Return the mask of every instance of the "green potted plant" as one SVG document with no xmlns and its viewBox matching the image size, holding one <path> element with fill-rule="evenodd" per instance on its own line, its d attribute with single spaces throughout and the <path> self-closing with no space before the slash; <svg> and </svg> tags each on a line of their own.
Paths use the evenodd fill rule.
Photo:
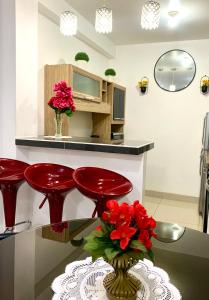
<svg viewBox="0 0 209 300">
<path fill-rule="evenodd" d="M 143 77 L 138 83 L 138 87 L 140 88 L 142 94 L 145 94 L 148 88 L 149 81 L 147 77 Z"/>
<path fill-rule="evenodd" d="M 201 85 L 200 83 L 201 87 L 201 91 L 203 94 L 207 94 L 208 93 L 209 81 L 209 77 L 206 75 L 202 77 L 201 80 Z"/>
<path fill-rule="evenodd" d="M 154 254 L 152 250 L 152 243 L 151 239 L 156 237 L 155 229 L 156 227 L 156 222 L 153 218 L 148 216 L 145 208 L 137 200 L 132 204 L 122 203 L 120 206 L 116 200 L 109 200 L 106 205 L 107 210 L 103 212 L 100 222 L 101 225 L 97 226 L 86 239 L 86 243 L 84 249 L 91 254 L 93 261 L 101 257 L 113 267 L 114 271 L 106 275 L 103 282 L 107 294 L 107 298 L 111 300 L 136 300 L 137 296 L 137 292 L 142 286 L 138 278 L 128 273 L 128 270 L 140 260 L 144 259 L 145 257 L 151 260 L 154 260 Z"/>
<path fill-rule="evenodd" d="M 110 69 L 106 69 L 105 72 L 105 76 L 106 76 L 108 81 L 113 81 L 113 79 L 116 75 L 116 71 L 112 68 L 108 68 Z"/>
<path fill-rule="evenodd" d="M 78 66 L 82 68 L 89 62 L 89 57 L 87 53 L 83 52 L 78 52 L 75 56 L 75 61 L 76 61 Z"/>
</svg>

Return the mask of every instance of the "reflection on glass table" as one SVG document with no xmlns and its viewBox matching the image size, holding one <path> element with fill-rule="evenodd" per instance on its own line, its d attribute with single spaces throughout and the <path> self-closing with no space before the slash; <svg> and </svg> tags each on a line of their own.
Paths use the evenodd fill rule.
<svg viewBox="0 0 209 300">
<path fill-rule="evenodd" d="M 173 224 L 169 223 L 158 222 L 157 225 L 155 232 L 157 233 L 157 240 L 162 241 L 160 242 L 171 243 L 177 241 L 182 237 L 185 232 L 185 230 L 186 228 L 177 224 Z"/>
<path fill-rule="evenodd" d="M 57 225 L 48 225 L 24 232 L 0 241 L 0 299 L 7 300 L 19 299 L 22 300 L 47 300 L 52 299 L 53 293 L 51 289 L 51 285 L 54 279 L 59 275 L 64 273 L 66 265 L 74 261 L 85 259 L 89 255 L 83 250 L 84 238 L 99 224 L 99 220 L 95 219 L 81 219 L 79 220 L 73 220 Z M 154 240 L 155 265 L 163 269 L 169 274 L 171 282 L 176 286 L 182 295 L 182 300 L 206 300 L 209 294 L 209 287 L 208 283 L 209 273 L 209 239 L 208 235 L 186 228 L 185 232 L 179 236 L 179 239 L 171 243 L 163 242 L 158 240 Z M 160 222 L 158 228 L 164 227 Z M 56 226 L 56 230 L 54 231 L 52 226 Z M 57 230 L 58 226 L 61 231 Z"/>
</svg>

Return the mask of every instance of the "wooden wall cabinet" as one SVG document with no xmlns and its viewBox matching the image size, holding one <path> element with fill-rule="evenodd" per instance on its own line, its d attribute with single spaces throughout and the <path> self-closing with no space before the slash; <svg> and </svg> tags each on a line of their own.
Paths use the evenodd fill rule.
<svg viewBox="0 0 209 300">
<path fill-rule="evenodd" d="M 76 111 L 92 112 L 92 125 L 93 123 L 92 135 L 98 136 L 103 139 L 109 141 L 111 138 L 111 132 L 123 132 L 124 120 L 125 98 L 125 88 L 114 83 L 108 82 L 100 77 L 72 65 L 68 64 L 61 65 L 45 65 L 45 83 L 44 87 L 45 91 L 45 105 L 44 109 L 45 113 L 44 127 L 44 134 L 48 136 L 53 136 L 55 132 L 54 112 L 47 104 L 49 99 L 54 95 L 53 90 L 53 84 L 64 79 L 70 87 L 71 86 L 73 90 L 73 96 L 75 103 Z M 69 119 L 64 116 L 63 129 L 63 135 L 69 135 L 70 122 L 73 122 L 73 118 Z M 121 106 L 120 96 L 123 98 Z M 119 102 L 120 106 L 118 110 L 117 103 Z M 114 117 L 119 114 L 119 117 Z"/>
</svg>

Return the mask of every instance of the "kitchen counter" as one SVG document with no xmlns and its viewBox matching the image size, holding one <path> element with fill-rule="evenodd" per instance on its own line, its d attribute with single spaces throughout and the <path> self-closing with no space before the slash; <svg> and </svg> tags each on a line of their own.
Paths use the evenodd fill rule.
<svg viewBox="0 0 209 300">
<path fill-rule="evenodd" d="M 97 138 L 85 138 L 75 137 L 71 138 L 67 137 L 64 137 L 60 139 L 56 139 L 53 137 L 41 136 L 36 137 L 16 138 L 16 145 L 21 146 L 28 146 L 50 148 L 65 149 L 76 150 L 91 151 L 111 153 L 125 154 L 134 155 L 139 155 L 154 148 L 154 142 L 136 141 L 132 141 L 126 140 L 122 142 L 115 140 L 111 142 L 102 140 Z"/>
<path fill-rule="evenodd" d="M 105 168 L 117 172 L 130 180 L 133 186 L 133 190 L 128 194 L 120 199 L 130 203 L 137 199 L 141 202 L 143 202 L 145 184 L 146 164 L 147 155 L 154 146 L 154 142 L 132 141 L 125 140 L 122 144 L 120 141 L 114 141 L 114 144 L 95 138 L 75 138 L 64 137 L 61 139 L 56 139 L 52 137 L 37 136 L 39 137 L 20 137 L 16 138 L 16 158 L 31 164 L 43 162 L 48 163 L 54 163 L 68 166 L 74 169 L 84 166 L 91 166 Z M 34 225 L 41 224 L 45 224 L 49 223 L 49 212 L 47 203 L 40 211 L 39 206 L 43 199 L 43 195 L 39 192 L 35 191 L 25 183 L 21 188 L 18 194 L 17 209 L 17 215 L 16 222 L 20 221 L 24 219 L 28 219 L 28 215 L 31 215 L 31 220 Z M 90 217 L 95 207 L 94 202 L 80 193 L 76 188 L 68 194 L 64 204 L 63 215 L 63 220 Z"/>
</svg>

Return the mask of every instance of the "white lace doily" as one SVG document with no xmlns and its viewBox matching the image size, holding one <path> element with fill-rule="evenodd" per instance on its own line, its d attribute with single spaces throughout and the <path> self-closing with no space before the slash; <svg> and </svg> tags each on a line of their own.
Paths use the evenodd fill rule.
<svg viewBox="0 0 209 300">
<path fill-rule="evenodd" d="M 84 260 L 74 262 L 66 266 L 65 273 L 56 278 L 53 282 L 51 287 L 55 294 L 54 295 L 52 300 L 107 300 L 105 289 L 103 285 L 103 280 L 107 273 L 112 272 L 114 269 L 101 258 L 94 262 L 92 262 L 92 258 L 89 257 Z M 154 266 L 153 263 L 148 260 L 144 259 L 144 261 L 139 261 L 129 272 L 137 277 L 142 283 L 142 287 L 137 296 L 137 300 L 182 300 L 179 290 L 170 283 L 168 274 L 163 270 Z"/>
</svg>

